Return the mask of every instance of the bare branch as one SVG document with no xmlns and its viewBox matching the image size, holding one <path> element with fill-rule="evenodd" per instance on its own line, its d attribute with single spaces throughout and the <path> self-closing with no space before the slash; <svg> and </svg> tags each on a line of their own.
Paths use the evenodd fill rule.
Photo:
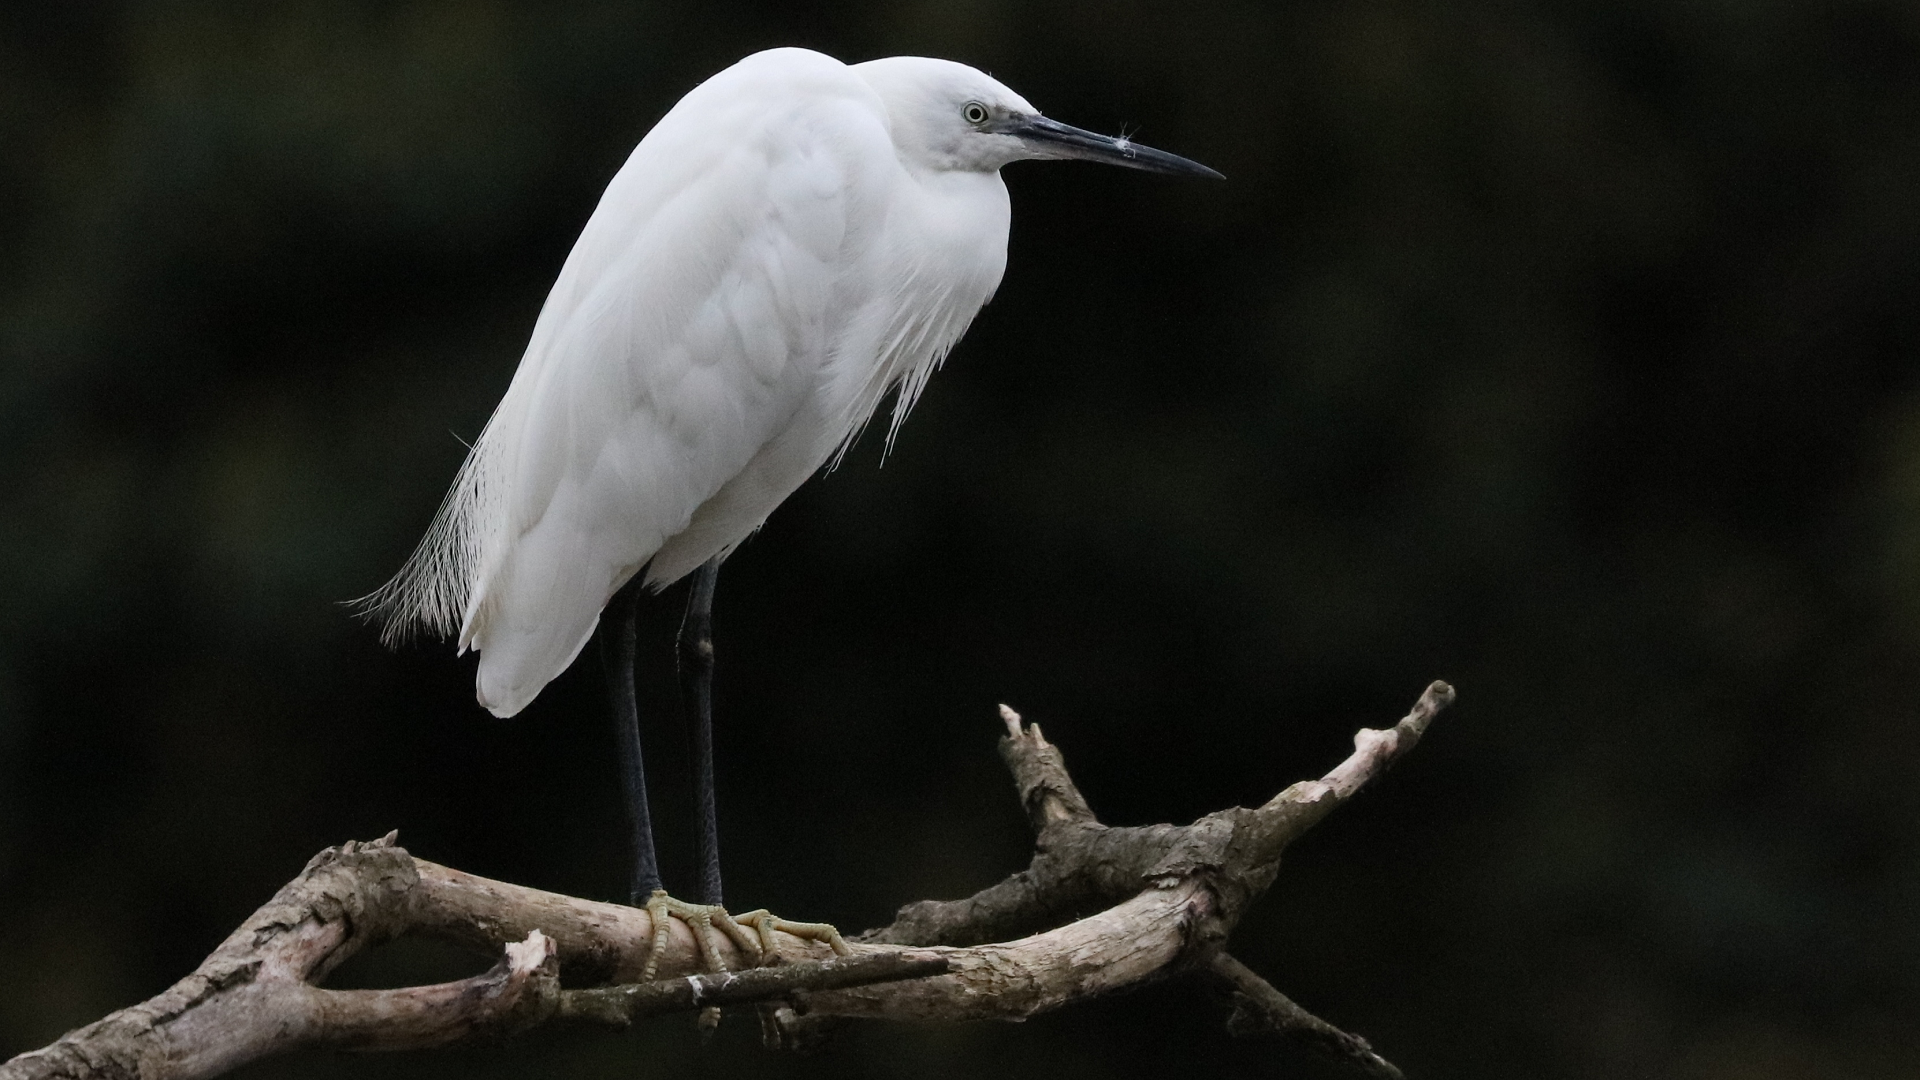
<svg viewBox="0 0 1920 1080">
<path fill-rule="evenodd" d="M 624 1026 L 645 1015 L 805 996 L 806 1015 L 778 1009 L 780 1036 L 799 1039 L 840 1017 L 930 1021 L 1015 1020 L 1199 966 L 1236 995 L 1235 1031 L 1276 1031 L 1315 1039 L 1385 1078 L 1399 1075 L 1363 1042 L 1317 1020 L 1219 950 L 1245 910 L 1272 883 L 1283 848 L 1410 750 L 1454 692 L 1436 682 L 1391 730 L 1359 732 L 1354 754 L 1319 780 L 1294 784 L 1261 807 L 1225 809 L 1186 826 L 1111 828 L 1100 823 L 1069 775 L 1059 750 L 1004 705 L 1001 750 L 1037 838 L 1030 867 L 965 900 L 909 904 L 892 925 L 856 936 L 843 959 L 796 924 L 766 920 L 766 937 L 715 933 L 704 943 L 677 917 L 656 928 L 647 911 L 492 881 L 414 858 L 387 838 L 325 850 L 183 981 L 147 1002 L 123 1010 L 0 1066 L 0 1080 L 105 1079 L 198 1080 L 273 1054 L 314 1047 L 387 1050 L 510 1035 L 556 1019 Z M 329 991 L 316 984 L 358 950 L 408 933 L 437 937 L 501 958 L 486 974 L 442 985 L 377 991 Z M 655 955 L 654 934 L 663 933 L 654 982 L 637 982 Z"/>
<path fill-rule="evenodd" d="M 523 942 L 506 945 L 500 963 L 483 975 L 450 983 L 393 990 L 334 991 L 302 986 L 316 1036 L 312 1045 L 361 1051 L 414 1049 L 441 1045 L 472 1037 L 509 1035 L 541 1023 L 554 1013 L 559 991 L 553 943 L 536 929 Z"/>
<path fill-rule="evenodd" d="M 1271 1036 L 1298 1043 L 1383 1080 L 1405 1080 L 1401 1071 L 1376 1053 L 1364 1038 L 1345 1032 L 1310 1013 L 1230 955 L 1216 952 L 1208 966 L 1208 974 L 1229 992 L 1234 1008 L 1226 1023 L 1231 1034 L 1242 1037 Z"/>
<path fill-rule="evenodd" d="M 194 972 L 161 995 L 70 1033 L 52 1045 L 0 1065 L 0 1078 L 24 1080 L 59 1077 L 158 1080 L 214 1076 L 259 1058 L 303 1048 L 396 1049 L 437 1045 L 485 1033 L 507 1034 L 540 1021 L 550 1010 L 557 985 L 552 942 L 537 931 L 503 947 L 501 963 L 482 975 L 452 983 L 390 991 L 332 991 L 309 984 L 366 945 L 386 940 L 405 929 L 410 897 L 418 878 L 413 860 L 389 838 L 326 850 L 235 932 Z"/>
<path fill-rule="evenodd" d="M 824 961 L 694 975 L 639 984 L 561 992 L 558 1017 L 623 1028 L 640 1019 L 657 1014 L 757 1002 L 811 990 L 829 990 L 858 985 L 875 985 L 942 974 L 952 969 L 949 957 L 931 952 L 884 951 Z"/>
<path fill-rule="evenodd" d="M 872 943 L 969 945 L 1002 939 L 1057 925 L 1077 913 L 1117 903 L 1138 891 L 1142 881 L 1204 872 L 1225 896 L 1230 925 L 1247 904 L 1270 885 L 1285 847 L 1347 800 L 1415 745 L 1436 714 L 1454 701 L 1454 689 L 1442 681 L 1428 686 L 1408 715 L 1391 729 L 1358 731 L 1355 753 L 1319 780 L 1294 784 L 1257 809 L 1234 808 L 1211 814 L 1188 826 L 1108 827 L 1098 823 L 1067 773 L 1058 750 L 1043 739 L 1036 724 L 1021 729 L 1019 715 L 1001 706 L 1011 734 L 1001 740 L 1001 750 L 1037 835 L 1035 856 L 1027 868 L 965 899 L 950 901 L 921 901 L 901 907 L 893 924 L 858 934 L 858 940 Z"/>
<path fill-rule="evenodd" d="M 1002 703 L 998 708 L 1010 732 L 1000 743 L 1000 753 L 1013 775 L 1022 806 L 1026 809 L 1036 836 L 1044 833 L 1049 826 L 1061 823 L 1091 823 L 1095 821 L 1093 812 L 1068 774 L 1059 751 L 1045 740 L 1037 723 L 1022 728 L 1021 715 Z"/>
</svg>

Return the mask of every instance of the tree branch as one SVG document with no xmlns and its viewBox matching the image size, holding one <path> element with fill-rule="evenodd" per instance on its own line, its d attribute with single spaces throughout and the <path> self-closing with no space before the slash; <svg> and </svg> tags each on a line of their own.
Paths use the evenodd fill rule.
<svg viewBox="0 0 1920 1080">
<path fill-rule="evenodd" d="M 948 972 L 953 966 L 947 957 L 933 953 L 885 951 L 815 962 L 806 962 L 735 972 L 721 972 L 605 988 L 562 991 L 557 1017 L 619 1028 L 651 1015 L 755 1002 L 785 997 L 800 991 L 833 989 L 931 976 Z"/>
<path fill-rule="evenodd" d="M 1369 1075 L 1388 1080 L 1405 1080 L 1400 1070 L 1374 1052 L 1366 1040 L 1343 1031 L 1308 1012 L 1225 951 L 1214 954 L 1206 974 L 1228 993 L 1233 1009 L 1226 1023 L 1230 1033 L 1242 1037 L 1274 1036 L 1294 1042 L 1344 1062 Z"/>
<path fill-rule="evenodd" d="M 1454 692 L 1436 681 L 1393 729 L 1356 733 L 1354 754 L 1318 780 L 1296 783 L 1259 807 L 1225 809 L 1186 826 L 1114 828 L 1100 824 L 1068 773 L 1059 750 L 1003 705 L 1008 732 L 1000 748 L 1037 839 L 1029 867 L 965 900 L 910 903 L 891 924 L 856 936 L 839 959 L 828 944 L 769 925 L 766 936 L 701 933 L 675 918 L 656 928 L 647 910 L 559 895 L 470 875 L 411 856 L 388 838 L 324 850 L 181 983 L 0 1066 L 0 1080 L 117 1079 L 198 1080 L 263 1057 L 305 1048 L 392 1050 L 511 1035 L 556 1020 L 623 1026 L 645 1016 L 751 1002 L 788 1002 L 769 1013 L 780 1041 L 798 1040 L 838 1017 L 928 1020 L 1022 1019 L 1080 1000 L 1188 970 L 1199 970 L 1234 995 L 1236 1033 L 1281 1033 L 1385 1078 L 1400 1075 L 1361 1040 L 1320 1022 L 1220 950 L 1245 909 L 1272 883 L 1283 849 L 1411 749 Z M 501 958 L 488 973 L 452 983 L 383 991 L 328 991 L 317 984 L 359 950 L 408 933 L 432 936 Z M 658 979 L 637 981 L 653 961 Z"/>
</svg>

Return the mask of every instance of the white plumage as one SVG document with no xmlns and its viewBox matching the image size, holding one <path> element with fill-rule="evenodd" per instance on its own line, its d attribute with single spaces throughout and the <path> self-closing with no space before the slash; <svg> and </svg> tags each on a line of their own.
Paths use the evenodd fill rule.
<svg viewBox="0 0 1920 1080">
<path fill-rule="evenodd" d="M 426 538 L 398 575 L 367 601 L 393 638 L 421 625 L 480 652 L 477 699 L 497 716 L 513 716 L 570 664 L 591 636 L 608 598 L 638 572 L 657 590 L 733 549 L 846 444 L 893 390 L 896 428 L 931 373 L 1000 283 L 1011 209 L 999 167 L 1025 157 L 1100 157 L 1156 171 L 1209 171 L 1178 158 L 1049 122 L 1011 90 L 972 68 L 942 60 L 898 57 L 849 66 L 816 52 L 783 48 L 750 56 L 691 91 L 647 134 L 611 182 L 560 272 L 508 391 L 474 447 Z"/>
</svg>

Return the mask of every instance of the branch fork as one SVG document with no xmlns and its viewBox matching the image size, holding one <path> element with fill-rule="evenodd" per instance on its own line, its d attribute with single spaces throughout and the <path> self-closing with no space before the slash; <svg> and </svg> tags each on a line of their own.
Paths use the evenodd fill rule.
<svg viewBox="0 0 1920 1080">
<path fill-rule="evenodd" d="M 1001 751 L 1037 841 L 1030 866 L 966 899 L 909 903 L 890 924 L 844 940 L 818 924 L 789 923 L 758 911 L 742 918 L 755 935 L 719 933 L 660 903 L 638 908 L 575 898 L 481 878 L 413 857 L 388 837 L 324 850 L 184 979 L 162 993 L 0 1065 L 0 1080 L 199 1080 L 258 1059 L 301 1049 L 398 1050 L 514 1035 L 553 1022 L 620 1028 L 654 1015 L 760 1002 L 768 1035 L 782 1045 L 809 1041 L 846 1017 L 936 1021 L 1023 1019 L 1077 1001 L 1178 974 L 1200 978 L 1230 998 L 1232 1034 L 1277 1037 L 1327 1053 L 1376 1078 L 1402 1075 L 1364 1041 L 1312 1016 L 1223 950 L 1246 908 L 1272 884 L 1285 847 L 1412 749 L 1455 692 L 1436 681 L 1396 726 L 1357 733 L 1354 754 L 1319 779 L 1293 784 L 1260 807 L 1224 809 L 1186 826 L 1109 827 L 1099 822 L 1040 728 L 1003 705 Z M 430 935 L 499 958 L 490 970 L 467 980 L 391 990 L 331 990 L 318 985 L 349 956 L 404 934 Z"/>
</svg>

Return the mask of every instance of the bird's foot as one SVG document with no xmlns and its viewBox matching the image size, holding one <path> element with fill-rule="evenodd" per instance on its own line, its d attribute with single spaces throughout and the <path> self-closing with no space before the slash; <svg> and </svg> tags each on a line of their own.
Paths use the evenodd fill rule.
<svg viewBox="0 0 1920 1080">
<path fill-rule="evenodd" d="M 837 956 L 851 952 L 837 929 L 830 924 L 797 922 L 781 919 L 762 908 L 733 917 L 721 905 L 701 905 L 678 900 L 662 890 L 655 890 L 645 905 L 654 929 L 648 960 L 642 973 L 642 981 L 654 981 L 668 938 L 666 919 L 679 917 L 693 932 L 701 969 L 706 972 L 727 971 L 720 940 L 723 934 L 744 955 L 752 958 L 755 967 L 782 963 L 773 935 L 777 932 L 827 944 Z M 698 1023 L 703 1035 L 710 1034 L 719 1022 L 720 1010 L 711 1006 L 701 1011 Z"/>
<path fill-rule="evenodd" d="M 734 917 L 736 922 L 753 928 L 759 936 L 761 966 L 779 963 L 783 960 L 776 948 L 773 936 L 777 931 L 799 938 L 828 945 L 837 956 L 847 956 L 852 952 L 837 929 L 831 924 L 798 922 L 779 918 L 763 908 Z"/>
</svg>

